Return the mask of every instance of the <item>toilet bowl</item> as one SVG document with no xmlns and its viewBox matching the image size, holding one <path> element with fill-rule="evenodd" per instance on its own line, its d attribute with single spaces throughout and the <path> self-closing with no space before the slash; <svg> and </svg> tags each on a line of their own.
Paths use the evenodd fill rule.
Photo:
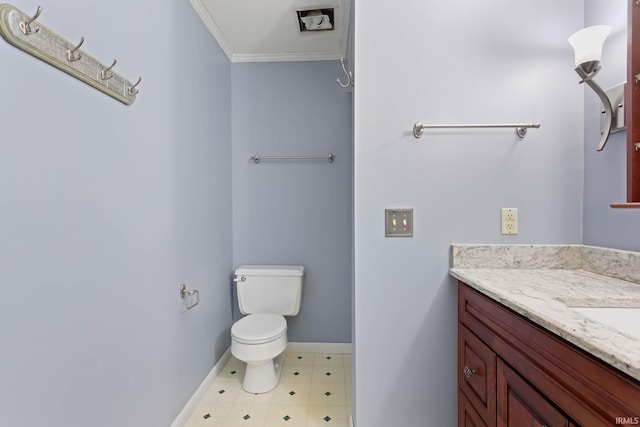
<svg viewBox="0 0 640 427">
<path fill-rule="evenodd" d="M 231 346 L 231 353 L 239 360 L 247 364 L 242 386 L 245 391 L 252 393 L 264 393 L 274 389 L 278 384 L 282 367 L 281 356 L 287 346 L 287 324 L 285 318 L 278 314 L 250 314 L 237 321 L 231 328 L 232 341 Z"/>
<path fill-rule="evenodd" d="M 231 353 L 239 360 L 247 364 L 242 386 L 244 390 L 251 393 L 265 393 L 277 387 L 282 367 L 282 354 L 288 345 L 287 332 L 287 322 L 284 316 L 294 316 L 299 313 L 302 287 L 305 268 L 301 266 L 263 265 L 240 266 L 235 273 L 239 309 L 244 317 L 234 323 L 231 328 Z"/>
</svg>

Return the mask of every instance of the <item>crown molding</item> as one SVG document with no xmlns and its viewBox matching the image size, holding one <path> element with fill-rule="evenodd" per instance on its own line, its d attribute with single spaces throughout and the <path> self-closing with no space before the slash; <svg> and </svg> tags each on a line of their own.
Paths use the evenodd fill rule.
<svg viewBox="0 0 640 427">
<path fill-rule="evenodd" d="M 222 33 L 211 16 L 208 10 L 201 0 L 189 0 L 193 8 L 194 8 L 206 27 L 211 33 L 214 37 L 220 47 L 227 57 L 232 61 L 233 53 L 231 48 L 224 37 Z"/>
<path fill-rule="evenodd" d="M 235 63 L 248 62 L 281 62 L 304 61 L 338 60 L 345 55 L 344 53 L 336 52 L 315 52 L 311 53 L 303 52 L 296 52 L 294 53 L 255 54 L 232 54 L 230 60 Z"/>
</svg>

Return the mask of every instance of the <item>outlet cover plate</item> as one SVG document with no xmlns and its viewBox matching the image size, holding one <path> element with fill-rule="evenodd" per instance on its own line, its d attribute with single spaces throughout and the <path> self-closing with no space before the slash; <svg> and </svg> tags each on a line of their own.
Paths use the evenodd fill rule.
<svg viewBox="0 0 640 427">
<path fill-rule="evenodd" d="M 501 234 L 506 235 L 514 235 L 518 234 L 518 208 L 501 208 Z"/>
<path fill-rule="evenodd" d="M 413 237 L 413 209 L 385 209 L 385 237 Z"/>
</svg>

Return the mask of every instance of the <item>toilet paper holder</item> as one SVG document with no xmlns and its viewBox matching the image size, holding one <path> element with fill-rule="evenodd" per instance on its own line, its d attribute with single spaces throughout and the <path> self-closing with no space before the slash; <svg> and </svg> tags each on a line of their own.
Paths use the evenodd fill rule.
<svg viewBox="0 0 640 427">
<path fill-rule="evenodd" d="M 187 310 L 188 310 L 198 305 L 199 301 L 199 291 L 197 290 L 187 290 L 186 285 L 182 284 L 179 291 L 180 298 L 184 300 L 187 296 L 189 299 L 187 302 Z M 195 295 L 195 303 L 193 302 L 193 298 Z"/>
</svg>

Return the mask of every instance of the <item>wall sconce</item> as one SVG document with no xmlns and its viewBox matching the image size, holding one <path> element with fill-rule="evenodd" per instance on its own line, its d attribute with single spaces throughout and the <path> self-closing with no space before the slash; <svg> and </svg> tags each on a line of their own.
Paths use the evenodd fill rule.
<svg viewBox="0 0 640 427">
<path fill-rule="evenodd" d="M 578 83 L 585 83 L 591 87 L 601 100 L 604 108 L 601 128 L 602 136 L 600 143 L 596 151 L 602 151 L 615 124 L 617 130 L 621 129 L 618 124 L 617 120 L 619 113 L 618 106 L 623 105 L 623 101 L 617 99 L 613 104 L 607 94 L 592 78 L 601 70 L 600 61 L 604 42 L 611 31 L 611 27 L 604 25 L 598 25 L 585 28 L 571 35 L 568 40 L 574 49 L 575 53 L 575 70 L 582 80 Z"/>
</svg>

